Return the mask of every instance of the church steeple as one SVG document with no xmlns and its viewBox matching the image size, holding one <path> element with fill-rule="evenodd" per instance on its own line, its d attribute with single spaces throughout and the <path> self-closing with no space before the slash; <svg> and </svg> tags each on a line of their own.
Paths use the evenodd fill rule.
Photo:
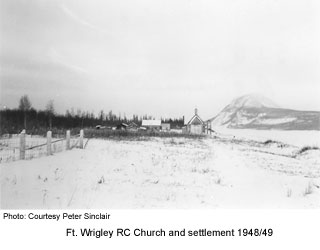
<svg viewBox="0 0 320 250">
<path fill-rule="evenodd" d="M 199 109 L 195 108 L 195 115 L 198 115 L 198 110 Z"/>
</svg>

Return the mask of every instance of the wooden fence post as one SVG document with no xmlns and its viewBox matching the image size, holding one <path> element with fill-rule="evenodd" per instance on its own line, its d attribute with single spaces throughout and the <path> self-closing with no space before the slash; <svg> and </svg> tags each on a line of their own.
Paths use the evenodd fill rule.
<svg viewBox="0 0 320 250">
<path fill-rule="evenodd" d="M 70 150 L 70 130 L 67 130 L 66 133 L 66 150 Z"/>
<path fill-rule="evenodd" d="M 84 132 L 82 128 L 80 131 L 80 135 L 79 144 L 80 149 L 83 149 L 84 148 L 83 145 Z"/>
<path fill-rule="evenodd" d="M 52 133 L 51 131 L 47 131 L 47 155 L 51 155 L 51 147 Z"/>
<path fill-rule="evenodd" d="M 25 155 L 26 141 L 26 134 L 24 129 L 20 134 L 20 160 L 21 160 L 25 159 Z"/>
</svg>

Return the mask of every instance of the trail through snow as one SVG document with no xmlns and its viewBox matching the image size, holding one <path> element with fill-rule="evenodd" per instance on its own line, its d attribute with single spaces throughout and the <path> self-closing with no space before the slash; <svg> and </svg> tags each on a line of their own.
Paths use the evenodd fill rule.
<svg viewBox="0 0 320 250">
<path fill-rule="evenodd" d="M 183 139 L 165 139 L 155 138 L 150 140 L 140 141 L 90 140 L 88 147 L 84 150 L 77 149 L 38 159 L 1 164 L 1 208 L 19 209 L 36 208 L 50 209 L 81 208 L 118 208 L 122 209 L 139 208 L 315 208 L 320 208 L 320 192 L 319 151 L 307 153 L 302 158 L 292 158 L 274 154 L 268 154 L 255 151 L 256 147 L 249 144 L 240 145 L 227 141 L 209 138 L 201 140 Z M 266 151 L 271 150 L 270 146 L 266 147 Z M 284 149 L 278 148 L 279 154 Z"/>
</svg>

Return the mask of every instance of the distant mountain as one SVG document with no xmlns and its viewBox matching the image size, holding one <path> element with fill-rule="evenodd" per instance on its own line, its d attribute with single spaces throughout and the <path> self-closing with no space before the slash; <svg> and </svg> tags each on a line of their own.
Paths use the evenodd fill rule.
<svg viewBox="0 0 320 250">
<path fill-rule="evenodd" d="M 213 126 L 222 126 L 230 128 L 239 128 L 262 129 L 271 129 L 294 130 L 320 130 L 320 111 L 300 111 L 281 108 L 270 100 L 260 95 L 245 95 L 234 100 L 228 105 L 215 117 L 210 120 Z"/>
<path fill-rule="evenodd" d="M 235 99 L 226 107 L 235 108 L 251 107 L 256 108 L 268 107 L 271 108 L 279 108 L 279 106 L 269 99 L 261 95 L 257 94 L 252 94 L 248 95 L 245 95 Z"/>
</svg>

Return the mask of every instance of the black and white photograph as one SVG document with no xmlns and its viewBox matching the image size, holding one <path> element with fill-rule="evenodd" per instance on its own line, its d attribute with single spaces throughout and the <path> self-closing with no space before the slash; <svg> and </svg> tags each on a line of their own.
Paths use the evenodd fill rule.
<svg viewBox="0 0 320 250">
<path fill-rule="evenodd" d="M 0 0 L 0 180 L 1 184 L 0 208 L 4 210 L 117 209 L 156 209 L 165 210 L 188 209 L 320 209 L 320 2 L 315 0 L 223 0 L 121 0 Z"/>
</svg>

